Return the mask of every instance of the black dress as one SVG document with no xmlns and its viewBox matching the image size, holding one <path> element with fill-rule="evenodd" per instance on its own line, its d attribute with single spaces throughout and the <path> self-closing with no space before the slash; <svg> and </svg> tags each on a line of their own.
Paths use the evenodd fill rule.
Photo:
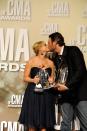
<svg viewBox="0 0 87 131">
<path fill-rule="evenodd" d="M 34 91 L 35 85 L 34 83 L 28 83 L 28 85 L 25 91 L 25 93 L 22 106 L 20 115 L 19 120 L 20 123 L 25 125 L 30 128 L 53 128 L 53 127 L 55 123 L 55 113 L 54 109 L 55 111 L 54 104 L 54 93 L 53 89 L 48 89 L 38 93 Z M 34 78 L 37 73 L 38 71 L 39 73 L 40 68 L 36 67 L 32 67 L 31 72 L 30 71 L 31 78 Z M 46 70 L 49 74 L 50 76 L 51 72 L 51 68 L 46 68 Z"/>
</svg>

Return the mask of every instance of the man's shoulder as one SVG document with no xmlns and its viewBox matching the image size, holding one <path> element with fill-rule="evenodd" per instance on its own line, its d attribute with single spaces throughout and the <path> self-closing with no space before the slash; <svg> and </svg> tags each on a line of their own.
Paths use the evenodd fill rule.
<svg viewBox="0 0 87 131">
<path fill-rule="evenodd" d="M 68 45 L 65 47 L 72 49 L 79 49 L 79 47 L 75 46 L 68 46 Z"/>
<path fill-rule="evenodd" d="M 66 46 L 67 49 L 71 51 L 81 51 L 79 47 L 75 46 Z"/>
</svg>

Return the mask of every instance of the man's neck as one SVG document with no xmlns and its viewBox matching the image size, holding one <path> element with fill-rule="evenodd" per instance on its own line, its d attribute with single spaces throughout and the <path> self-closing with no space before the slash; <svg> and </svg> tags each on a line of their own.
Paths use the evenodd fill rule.
<svg viewBox="0 0 87 131">
<path fill-rule="evenodd" d="M 60 47 L 60 53 L 59 51 L 58 55 L 62 55 L 63 54 L 64 46 Z"/>
</svg>

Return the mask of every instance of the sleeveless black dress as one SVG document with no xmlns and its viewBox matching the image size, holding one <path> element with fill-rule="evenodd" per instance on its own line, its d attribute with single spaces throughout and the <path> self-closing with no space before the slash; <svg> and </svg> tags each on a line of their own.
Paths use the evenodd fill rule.
<svg viewBox="0 0 87 131">
<path fill-rule="evenodd" d="M 28 85 L 25 91 L 23 102 L 21 110 L 20 116 L 18 121 L 22 124 L 23 124 L 30 128 L 53 128 L 55 123 L 55 116 L 54 99 L 54 93 L 53 89 L 49 89 L 45 90 L 42 92 L 38 93 L 34 91 L 35 85 L 35 83 L 28 83 Z M 31 72 L 30 71 L 31 78 L 34 78 L 37 73 L 40 69 L 41 68 L 36 67 L 32 67 Z M 49 74 L 50 76 L 51 72 L 51 68 L 46 68 L 46 70 Z"/>
</svg>

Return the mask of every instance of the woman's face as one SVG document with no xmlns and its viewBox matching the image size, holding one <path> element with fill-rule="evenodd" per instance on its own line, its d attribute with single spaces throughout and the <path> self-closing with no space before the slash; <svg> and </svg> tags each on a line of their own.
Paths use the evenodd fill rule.
<svg viewBox="0 0 87 131">
<path fill-rule="evenodd" d="M 39 50 L 39 54 L 45 56 L 46 56 L 46 54 L 49 50 L 47 45 L 43 45 Z"/>
</svg>

